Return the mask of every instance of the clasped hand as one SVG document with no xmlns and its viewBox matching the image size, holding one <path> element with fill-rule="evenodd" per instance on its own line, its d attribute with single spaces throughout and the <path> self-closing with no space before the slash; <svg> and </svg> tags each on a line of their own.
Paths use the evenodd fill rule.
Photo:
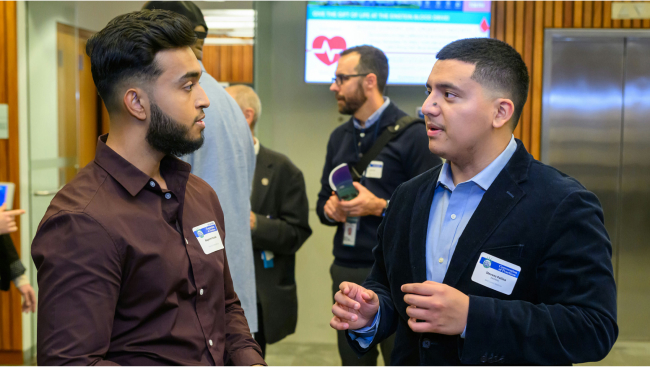
<svg viewBox="0 0 650 367">
<path fill-rule="evenodd" d="M 435 333 L 449 335 L 461 335 L 466 327 L 469 307 L 469 297 L 456 289 L 447 285 L 431 281 L 426 281 L 423 283 L 418 283 L 406 284 L 401 287 L 402 292 L 406 293 L 403 300 L 409 305 L 406 310 L 406 314 L 409 316 L 408 325 L 414 332 L 423 333 Z"/>
<path fill-rule="evenodd" d="M 339 222 L 345 222 L 348 217 L 359 217 L 371 215 L 380 216 L 386 206 L 386 200 L 377 197 L 364 186 L 356 182 L 352 183 L 358 192 L 358 196 L 349 201 L 341 201 L 334 191 L 325 205 L 324 210 L 328 217 L 333 220 Z"/>
</svg>

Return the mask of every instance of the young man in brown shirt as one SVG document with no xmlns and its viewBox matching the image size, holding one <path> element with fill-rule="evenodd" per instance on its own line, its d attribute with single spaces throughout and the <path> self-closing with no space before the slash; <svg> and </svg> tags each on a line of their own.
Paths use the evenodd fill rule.
<svg viewBox="0 0 650 367">
<path fill-rule="evenodd" d="M 117 17 L 88 41 L 87 52 L 91 58 L 93 79 L 111 117 L 110 134 L 99 138 L 95 160 L 84 168 L 54 198 L 40 225 L 32 246 L 32 255 L 38 271 L 39 294 L 38 339 L 38 364 L 218 365 L 229 364 L 241 365 L 264 364 L 260 349 L 252 337 L 237 296 L 234 291 L 224 247 L 224 217 L 216 194 L 208 184 L 190 173 L 190 166 L 175 157 L 197 150 L 203 142 L 203 109 L 209 107 L 209 101 L 200 85 L 201 67 L 189 46 L 195 43 L 193 27 L 186 18 L 167 11 L 140 11 Z"/>
</svg>

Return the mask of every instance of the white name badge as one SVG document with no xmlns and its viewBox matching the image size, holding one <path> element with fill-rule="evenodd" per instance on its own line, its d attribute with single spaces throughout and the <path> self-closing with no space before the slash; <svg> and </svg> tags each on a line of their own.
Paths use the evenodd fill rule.
<svg viewBox="0 0 650 367">
<path fill-rule="evenodd" d="M 373 178 L 380 179 L 382 178 L 383 170 L 383 162 L 379 161 L 372 161 L 369 165 L 366 170 L 366 178 Z"/>
<path fill-rule="evenodd" d="M 192 230 L 205 253 L 205 254 L 209 254 L 224 248 L 223 244 L 216 225 L 214 221 L 209 222 L 193 228 Z"/>
<path fill-rule="evenodd" d="M 521 269 L 520 267 L 516 265 L 482 252 L 471 279 L 477 283 L 507 295 L 511 294 L 518 279 Z"/>
<path fill-rule="evenodd" d="M 356 221 L 354 222 L 347 222 L 347 220 L 344 227 L 344 231 L 342 244 L 348 246 L 355 246 L 356 238 L 357 227 L 358 223 Z"/>
</svg>

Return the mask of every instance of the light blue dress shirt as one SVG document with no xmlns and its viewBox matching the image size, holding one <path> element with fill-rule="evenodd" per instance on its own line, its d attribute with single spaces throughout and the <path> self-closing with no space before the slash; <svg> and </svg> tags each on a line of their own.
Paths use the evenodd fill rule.
<svg viewBox="0 0 650 367">
<path fill-rule="evenodd" d="M 191 172 L 206 181 L 217 193 L 224 215 L 226 236 L 225 243 L 234 289 L 241 302 L 251 333 L 258 332 L 257 307 L 254 260 L 250 225 L 250 198 L 256 160 L 254 144 L 250 130 L 241 109 L 235 101 L 213 77 L 208 74 L 201 62 L 203 73 L 199 81 L 210 101 L 210 107 L 205 110 L 204 144 L 199 150 L 180 158 L 192 165 Z M 215 219 L 206 217 L 206 222 Z"/>
<path fill-rule="evenodd" d="M 369 116 L 365 122 L 365 123 L 363 128 L 360 123 L 357 119 L 353 117 L 353 123 L 355 128 L 363 131 L 371 127 L 374 123 L 378 121 L 383 113 L 390 103 L 389 97 L 384 97 L 384 102 L 374 113 Z"/>
<path fill-rule="evenodd" d="M 430 210 L 426 242 L 426 280 L 442 283 L 460 237 L 479 204 L 484 194 L 514 154 L 517 146 L 513 135 L 505 150 L 483 170 L 471 179 L 455 186 L 450 165 L 446 161 L 441 169 Z M 367 348 L 371 343 L 376 333 L 380 318 L 379 311 L 371 326 L 348 332 L 352 339 L 357 341 L 362 348 Z M 460 336 L 465 337 L 466 328 Z"/>
</svg>

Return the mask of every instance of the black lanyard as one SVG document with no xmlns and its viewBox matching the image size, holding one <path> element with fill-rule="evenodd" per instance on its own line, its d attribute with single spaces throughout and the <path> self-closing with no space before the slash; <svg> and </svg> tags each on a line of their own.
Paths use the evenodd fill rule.
<svg viewBox="0 0 650 367">
<path fill-rule="evenodd" d="M 361 159 L 361 154 L 359 150 L 359 144 L 356 137 L 356 129 L 353 124 L 353 138 L 354 142 L 353 143 L 355 150 L 357 159 Z M 379 120 L 375 122 L 374 140 L 373 141 L 374 143 L 377 139 L 380 122 Z M 360 182 L 362 185 L 365 180 L 365 175 L 361 178 Z M 361 130 L 360 128 L 361 132 L 362 133 L 366 134 L 364 133 L 368 130 L 367 129 Z"/>
</svg>

